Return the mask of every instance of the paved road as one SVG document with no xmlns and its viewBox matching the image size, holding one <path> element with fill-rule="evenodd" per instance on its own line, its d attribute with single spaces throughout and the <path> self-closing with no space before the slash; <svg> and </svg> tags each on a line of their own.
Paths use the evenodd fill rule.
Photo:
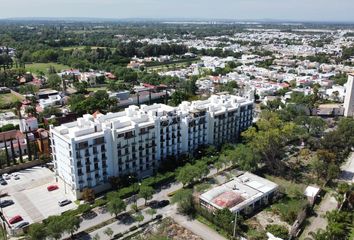
<svg viewBox="0 0 354 240">
<path fill-rule="evenodd" d="M 81 232 L 98 224 L 108 220 L 114 217 L 110 213 L 106 212 L 102 213 L 97 209 L 96 210 L 97 216 L 92 219 L 88 220 L 83 220 L 80 225 L 80 227 L 76 233 Z M 158 192 L 154 194 L 152 200 L 161 200 L 168 199 L 168 194 L 180 189 L 184 186 L 180 183 L 172 183 L 168 188 L 162 189 Z M 111 228 L 114 229 L 115 234 L 117 233 L 126 231 L 127 228 L 116 222 L 112 224 Z M 172 212 L 170 208 L 162 209 L 162 212 L 158 211 L 158 213 L 162 214 L 165 216 L 170 216 L 176 212 L 175 210 Z M 97 232 L 104 240 L 103 232 L 107 227 L 106 226 L 94 232 L 96 234 Z M 137 204 L 139 207 L 144 205 L 145 201 L 141 198 L 142 199 L 138 199 Z M 208 177 L 216 174 L 218 170 L 214 169 L 211 169 Z M 189 229 L 197 235 L 201 227 L 199 227 L 198 231 L 194 232 L 193 230 Z M 127 210 L 131 210 L 131 204 L 128 204 Z M 145 220 L 149 219 L 149 216 L 145 216 Z M 128 228 L 132 226 L 134 225 L 129 225 Z M 89 234 L 93 236 L 94 234 Z M 67 235 L 63 237 L 68 237 Z"/>
<path fill-rule="evenodd" d="M 137 222 L 132 222 L 135 221 L 131 218 L 130 218 L 125 221 L 121 221 L 119 220 L 102 228 L 95 231 L 91 233 L 90 234 L 87 238 L 88 239 L 92 239 L 97 233 L 100 237 L 100 240 L 109 240 L 108 236 L 104 234 L 104 232 L 108 227 L 112 229 L 114 233 L 114 234 L 121 233 L 125 232 L 125 231 L 129 230 L 130 227 L 139 225 L 139 223 Z M 175 205 L 169 205 L 161 209 L 157 209 L 157 213 L 155 214 L 161 214 L 165 217 L 168 217 L 172 215 L 176 210 L 176 209 Z M 152 219 L 152 216 L 146 213 L 146 210 L 144 210 L 140 212 L 144 217 L 144 219 L 140 224 L 144 223 Z"/>
<path fill-rule="evenodd" d="M 310 223 L 311 224 L 306 227 L 301 236 L 301 240 L 307 237 L 310 232 L 315 232 L 320 229 L 325 229 L 327 225 L 327 221 L 325 217 L 326 212 L 329 212 L 337 208 L 337 202 L 333 196 L 332 197 L 333 192 L 328 192 L 324 197 L 319 206 L 317 210 L 315 210 L 316 214 L 317 215 L 310 218 L 309 219 Z"/>
<path fill-rule="evenodd" d="M 342 171 L 340 176 L 339 180 L 345 181 L 349 183 L 354 183 L 354 152 L 352 152 L 348 158 L 348 159 L 345 164 L 342 165 L 341 168 Z"/>
<path fill-rule="evenodd" d="M 190 219 L 188 219 L 188 217 L 177 214 L 174 214 L 172 217 L 174 221 L 176 221 L 178 224 L 191 231 L 205 240 L 226 240 L 226 238 L 225 238 L 212 229 L 196 220 Z"/>
</svg>

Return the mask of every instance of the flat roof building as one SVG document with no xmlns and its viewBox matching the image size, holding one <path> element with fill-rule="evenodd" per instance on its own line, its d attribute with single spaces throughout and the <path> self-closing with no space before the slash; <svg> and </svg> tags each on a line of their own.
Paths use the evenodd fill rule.
<svg viewBox="0 0 354 240">
<path fill-rule="evenodd" d="M 235 212 L 249 214 L 255 209 L 259 208 L 267 204 L 273 197 L 278 188 L 278 185 L 264 178 L 258 176 L 248 172 L 243 173 L 243 174 L 224 184 L 214 188 L 206 192 L 199 197 L 201 206 L 211 211 L 219 210 L 227 208 L 232 212 L 237 213 Z"/>
<path fill-rule="evenodd" d="M 182 102 L 177 108 L 162 104 L 130 106 L 121 112 L 104 114 L 86 115 L 73 122 L 50 128 L 53 158 L 57 175 L 69 185 L 75 197 L 79 198 L 81 192 L 85 187 L 93 188 L 99 191 L 108 185 L 108 176 L 122 176 L 134 174 L 141 178 L 151 176 L 158 168 L 161 162 L 172 156 L 177 157 L 184 153 L 191 153 L 202 145 L 220 145 L 226 142 L 235 142 L 242 131 L 246 129 L 252 124 L 253 108 L 253 102 L 236 96 L 229 95 L 215 96 L 203 101 Z"/>
</svg>

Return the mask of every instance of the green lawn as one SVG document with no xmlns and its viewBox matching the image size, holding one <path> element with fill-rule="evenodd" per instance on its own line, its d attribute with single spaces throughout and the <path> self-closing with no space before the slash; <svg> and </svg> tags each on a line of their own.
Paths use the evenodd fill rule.
<svg viewBox="0 0 354 240">
<path fill-rule="evenodd" d="M 287 180 L 282 178 L 269 175 L 264 176 L 269 180 L 274 182 L 279 185 L 286 194 L 287 195 L 292 198 L 293 197 L 297 197 L 300 195 L 302 196 L 304 191 L 306 187 L 305 185 L 300 183 L 296 183 L 292 181 Z"/>
<path fill-rule="evenodd" d="M 55 68 L 57 72 L 60 72 L 62 70 L 69 69 L 72 67 L 65 65 L 56 63 L 53 62 L 49 63 L 38 63 L 26 64 L 25 66 L 27 71 L 34 73 L 42 72 L 47 75 L 49 67 L 52 66 Z"/>
<path fill-rule="evenodd" d="M 91 92 L 95 92 L 99 90 L 107 90 L 107 87 L 91 87 L 87 88 L 87 91 Z"/>
<path fill-rule="evenodd" d="M 8 94 L 0 94 L 0 105 L 4 104 L 4 105 L 6 104 L 13 103 L 17 101 L 21 101 L 22 99 L 19 97 L 11 93 L 6 93 Z"/>
</svg>

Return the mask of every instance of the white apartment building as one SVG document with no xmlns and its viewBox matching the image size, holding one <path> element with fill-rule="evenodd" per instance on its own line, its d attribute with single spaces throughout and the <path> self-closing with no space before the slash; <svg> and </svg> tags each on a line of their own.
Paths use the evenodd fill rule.
<svg viewBox="0 0 354 240">
<path fill-rule="evenodd" d="M 346 84 L 346 92 L 344 102 L 344 116 L 347 117 L 353 117 L 354 115 L 354 74 L 349 74 L 347 83 Z"/>
<path fill-rule="evenodd" d="M 157 169 L 161 161 L 168 160 L 170 156 L 178 157 L 182 154 L 191 153 L 201 145 L 220 145 L 226 142 L 236 142 L 240 133 L 252 124 L 253 108 L 253 102 L 240 97 L 229 95 L 213 95 L 208 100 L 181 103 L 178 107 L 173 107 L 162 104 L 130 106 L 121 112 L 95 115 L 85 115 L 74 122 L 50 128 L 51 142 L 54 163 L 57 176 L 61 178 L 72 192 L 75 198 L 80 198 L 81 192 L 86 187 L 93 188 L 97 192 L 102 191 L 109 188 L 108 177 L 113 176 L 124 176 L 135 174 L 142 178 L 152 175 Z"/>
</svg>

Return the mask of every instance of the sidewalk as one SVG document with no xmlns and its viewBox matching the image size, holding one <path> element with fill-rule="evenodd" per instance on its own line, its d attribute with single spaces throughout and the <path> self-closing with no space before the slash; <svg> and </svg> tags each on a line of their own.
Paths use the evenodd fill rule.
<svg viewBox="0 0 354 240">
<path fill-rule="evenodd" d="M 325 217 L 326 212 L 329 212 L 337 208 L 337 202 L 333 196 L 332 197 L 332 192 L 328 192 L 324 197 L 317 209 L 315 210 L 316 214 L 316 216 L 311 217 L 308 219 L 310 223 L 304 230 L 300 238 L 300 239 L 304 239 L 307 238 L 309 233 L 311 232 L 315 232 L 320 229 L 325 229 L 327 225 L 327 220 Z"/>
</svg>

